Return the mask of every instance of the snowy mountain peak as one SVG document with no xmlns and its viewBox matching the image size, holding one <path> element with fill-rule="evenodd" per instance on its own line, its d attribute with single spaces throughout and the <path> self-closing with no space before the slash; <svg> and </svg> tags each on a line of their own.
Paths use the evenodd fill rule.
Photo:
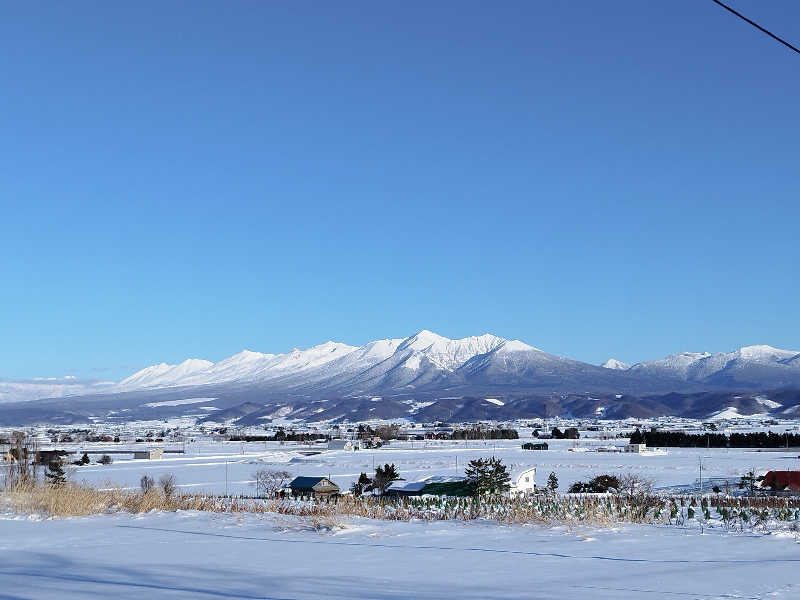
<svg viewBox="0 0 800 600">
<path fill-rule="evenodd" d="M 412 370 L 419 369 L 423 359 L 438 369 L 445 371 L 453 371 L 470 359 L 477 355 L 485 354 L 502 346 L 508 341 L 491 334 L 486 334 L 458 339 L 450 339 L 426 330 L 422 330 L 417 334 L 408 338 L 402 342 L 398 348 L 398 353 L 409 353 L 405 358 L 405 367 Z"/>
<path fill-rule="evenodd" d="M 603 368 L 615 370 L 627 370 L 631 367 L 627 364 L 614 358 L 610 358 L 601 365 Z"/>
<path fill-rule="evenodd" d="M 797 354 L 797 351 L 794 351 L 778 349 L 768 345 L 752 345 L 740 348 L 737 352 L 742 359 L 749 360 L 770 360 L 791 358 Z"/>
<path fill-rule="evenodd" d="M 541 352 L 540 349 L 529 345 L 519 340 L 509 340 L 504 342 L 499 350 L 503 352 L 515 352 L 536 351 Z"/>
<path fill-rule="evenodd" d="M 266 354 L 245 349 L 234 355 L 224 360 L 232 362 L 238 362 L 259 360 L 267 358 L 271 358 L 275 356 L 274 354 Z"/>
<path fill-rule="evenodd" d="M 404 348 L 409 348 L 415 350 L 422 350 L 436 344 L 443 344 L 452 341 L 431 331 L 423 329 L 416 334 L 404 340 L 401 345 Z"/>
<path fill-rule="evenodd" d="M 535 390 L 612 389 L 621 391 L 643 389 L 647 390 L 772 389 L 800 386 L 800 352 L 785 350 L 766 345 L 745 346 L 731 352 L 680 352 L 658 360 L 638 363 L 630 367 L 621 361 L 610 359 L 599 367 L 544 352 L 519 340 L 508 340 L 488 333 L 459 339 L 450 339 L 428 330 L 422 330 L 407 338 L 379 339 L 358 347 L 331 340 L 304 350 L 298 348 L 278 355 L 245 350 L 215 363 L 199 359 L 188 359 L 178 364 L 157 363 L 140 370 L 117 383 L 49 386 L 23 382 L 0 382 L 0 402 L 77 394 L 114 393 L 142 390 L 214 385 L 262 389 L 271 394 L 294 394 L 298 398 L 325 397 L 357 397 L 367 394 L 419 392 L 425 394 L 437 389 L 475 388 L 482 386 L 501 386 L 505 389 Z"/>
<path fill-rule="evenodd" d="M 204 371 L 214 365 L 210 361 L 198 359 L 187 359 L 177 365 L 170 365 L 163 362 L 143 369 L 123 380 L 118 385 L 122 388 L 131 388 L 173 385 L 178 384 L 183 379 L 196 373 Z"/>
</svg>

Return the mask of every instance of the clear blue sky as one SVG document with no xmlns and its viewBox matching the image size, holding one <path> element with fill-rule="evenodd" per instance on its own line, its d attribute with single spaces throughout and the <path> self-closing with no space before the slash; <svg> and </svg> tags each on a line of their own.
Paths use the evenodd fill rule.
<svg viewBox="0 0 800 600">
<path fill-rule="evenodd" d="M 454 338 L 488 331 L 595 364 L 611 356 L 627 361 L 652 359 L 680 350 L 727 350 L 753 343 L 800 347 L 798 204 L 800 197 L 800 57 L 708 1 L 645 2 L 635 0 L 603 2 L 99 2 L 6 4 L 0 27 L 0 377 L 67 376 L 117 378 L 150 363 L 196 357 L 218 360 L 245 348 L 273 353 L 334 339 L 355 344 L 427 328 Z M 730 0 L 735 7 L 795 43 L 800 43 L 800 2 Z"/>
</svg>

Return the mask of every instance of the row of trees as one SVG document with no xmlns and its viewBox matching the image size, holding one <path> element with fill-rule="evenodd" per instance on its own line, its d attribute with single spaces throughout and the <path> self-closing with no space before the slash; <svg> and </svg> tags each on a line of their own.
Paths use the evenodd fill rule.
<svg viewBox="0 0 800 600">
<path fill-rule="evenodd" d="M 800 446 L 800 434 L 764 432 L 734 433 L 729 435 L 718 433 L 690 434 L 679 431 L 669 431 L 651 430 L 643 433 L 638 429 L 631 435 L 630 444 L 643 443 L 653 447 L 673 447 L 748 448 L 775 448 L 791 446 Z"/>
<path fill-rule="evenodd" d="M 232 435 L 229 439 L 233 442 L 255 442 L 276 441 L 311 442 L 321 440 L 329 441 L 331 436 L 320 433 L 298 432 L 287 432 L 283 430 L 279 430 L 273 435 Z"/>
<path fill-rule="evenodd" d="M 551 432 L 552 438 L 555 439 L 579 439 L 580 435 L 578 429 L 574 427 L 567 428 L 562 432 L 558 427 L 554 427 Z M 533 433 L 537 438 L 536 432 Z"/>
<path fill-rule="evenodd" d="M 484 440 L 507 439 L 519 439 L 518 431 L 514 429 L 496 428 L 487 429 L 487 428 L 472 427 L 474 428 L 455 429 L 449 437 L 454 440 Z"/>
</svg>

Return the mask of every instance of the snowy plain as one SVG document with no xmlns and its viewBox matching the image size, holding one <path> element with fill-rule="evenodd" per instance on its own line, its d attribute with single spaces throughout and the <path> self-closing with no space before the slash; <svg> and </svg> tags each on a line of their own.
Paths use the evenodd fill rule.
<svg viewBox="0 0 800 600">
<path fill-rule="evenodd" d="M 59 520 L 0 513 L 0 599 L 113 597 L 122 598 L 419 598 L 644 598 L 731 599 L 800 598 L 796 575 L 800 562 L 800 543 L 790 531 L 761 534 L 673 526 L 627 525 L 608 528 L 501 524 L 493 522 L 396 522 L 343 517 L 330 521 L 276 515 L 179 513 L 117 514 Z M 395 442 L 379 450 L 327 451 L 324 446 L 204 441 L 186 444 L 186 454 L 166 454 L 164 460 L 134 460 L 130 454 L 114 454 L 114 464 L 72 467 L 71 479 L 96 485 L 136 488 L 142 475 L 174 474 L 182 491 L 253 495 L 253 472 L 262 467 L 286 469 L 293 475 L 328 475 L 344 489 L 363 471 L 372 472 L 373 464 L 394 463 L 409 482 L 433 475 L 460 475 L 469 459 L 494 455 L 514 467 L 537 466 L 537 483 L 544 484 L 550 471 L 557 472 L 563 491 L 572 482 L 602 473 L 636 472 L 652 478 L 658 487 L 696 487 L 699 458 L 703 458 L 705 481 L 736 480 L 744 471 L 795 468 L 800 460 L 793 449 L 766 452 L 714 449 L 670 449 L 666 456 L 593 452 L 597 447 L 625 442 L 549 440 L 548 451 L 524 451 L 520 439 L 493 442 Z M 108 444 L 105 449 L 126 449 L 124 445 Z"/>
<path fill-rule="evenodd" d="M 381 599 L 594 598 L 605 600 L 632 598 L 743 599 L 797 599 L 800 595 L 796 574 L 800 563 L 800 544 L 789 534 L 759 536 L 652 526 L 627 526 L 605 529 L 583 527 L 507 526 L 489 522 L 400 522 L 347 519 L 331 529 L 316 528 L 312 522 L 294 517 L 197 513 L 190 512 L 102 515 L 84 518 L 43 520 L 0 515 L 0 599 L 153 598 L 228 598 L 232 599 L 349 598 Z"/>
<path fill-rule="evenodd" d="M 286 470 L 294 476 L 328 476 L 343 489 L 348 489 L 361 472 L 372 473 L 375 466 L 393 462 L 406 481 L 418 481 L 434 475 L 462 476 L 468 460 L 496 455 L 515 470 L 532 466 L 537 467 L 536 482 L 543 487 L 550 472 L 555 472 L 560 482 L 560 491 L 565 491 L 573 481 L 590 479 L 598 474 L 634 472 L 652 479 L 657 487 L 697 487 L 701 458 L 706 489 L 709 481 L 736 480 L 751 469 L 757 472 L 800 468 L 798 450 L 757 451 L 745 449 L 690 449 L 670 448 L 665 455 L 643 455 L 628 453 L 604 453 L 591 450 L 611 444 L 624 445 L 625 441 L 579 440 L 578 445 L 568 440 L 547 440 L 550 449 L 546 451 L 527 451 L 520 448 L 527 438 L 519 440 L 453 442 L 449 441 L 397 442 L 376 450 L 327 451 L 325 445 L 310 446 L 265 442 L 208 442 L 186 443 L 186 454 L 166 454 L 164 460 L 133 460 L 131 455 L 114 455 L 114 463 L 106 466 L 93 464 L 74 468 L 71 479 L 103 487 L 118 486 L 136 488 L 142 475 L 147 473 L 156 479 L 167 473 L 175 474 L 178 486 L 184 491 L 253 495 L 253 472 L 262 467 Z M 320 453 L 309 456 L 302 453 L 310 448 Z M 93 444 L 94 452 L 102 452 L 101 445 Z M 120 449 L 119 445 L 109 444 L 108 449 Z M 76 445 L 74 449 L 80 452 L 82 446 Z M 97 460 L 100 454 L 93 454 L 92 459 Z"/>
</svg>

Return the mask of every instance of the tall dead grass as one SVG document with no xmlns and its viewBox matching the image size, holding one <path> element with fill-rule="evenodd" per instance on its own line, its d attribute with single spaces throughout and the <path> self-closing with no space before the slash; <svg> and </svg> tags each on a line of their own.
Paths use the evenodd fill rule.
<svg viewBox="0 0 800 600">
<path fill-rule="evenodd" d="M 136 491 L 114 488 L 100 489 L 72 483 L 56 486 L 39 483 L 13 486 L 0 493 L 0 504 L 19 514 L 37 514 L 49 517 L 69 517 L 122 512 L 135 514 L 156 511 L 190 510 L 219 513 L 265 513 L 304 517 L 309 525 L 319 531 L 341 527 L 346 517 L 360 517 L 383 520 L 465 520 L 486 519 L 508 524 L 544 524 L 589 525 L 608 527 L 621 523 L 684 524 L 691 516 L 688 508 L 695 507 L 696 518 L 720 518 L 729 526 L 738 522 L 741 528 L 774 520 L 800 522 L 800 510 L 796 499 L 728 499 L 727 508 L 712 508 L 707 500 L 681 497 L 573 496 L 542 495 L 520 498 L 411 498 L 391 500 L 345 496 L 334 502 L 314 502 L 285 499 L 266 500 L 245 498 L 230 498 L 199 494 L 164 493 L 160 488 Z"/>
<path fill-rule="evenodd" d="M 309 518 L 309 522 L 319 523 L 319 529 L 330 529 L 341 524 L 341 517 L 360 517 L 384 520 L 459 520 L 490 519 L 508 523 L 590 522 L 599 525 L 609 524 L 612 520 L 606 511 L 600 509 L 600 504 L 588 503 L 583 506 L 589 510 L 566 510 L 563 503 L 490 502 L 459 499 L 432 501 L 407 500 L 391 501 L 369 498 L 340 497 L 336 502 L 307 502 L 288 499 L 264 500 L 241 498 L 229 498 L 198 494 L 166 494 L 156 487 L 142 492 L 114 488 L 102 489 L 71 483 L 58 486 L 39 484 L 20 485 L 5 490 L 0 499 L 7 508 L 21 514 L 36 514 L 49 517 L 70 517 L 121 512 L 137 514 L 152 511 L 191 510 L 220 513 L 268 513 Z"/>
</svg>

